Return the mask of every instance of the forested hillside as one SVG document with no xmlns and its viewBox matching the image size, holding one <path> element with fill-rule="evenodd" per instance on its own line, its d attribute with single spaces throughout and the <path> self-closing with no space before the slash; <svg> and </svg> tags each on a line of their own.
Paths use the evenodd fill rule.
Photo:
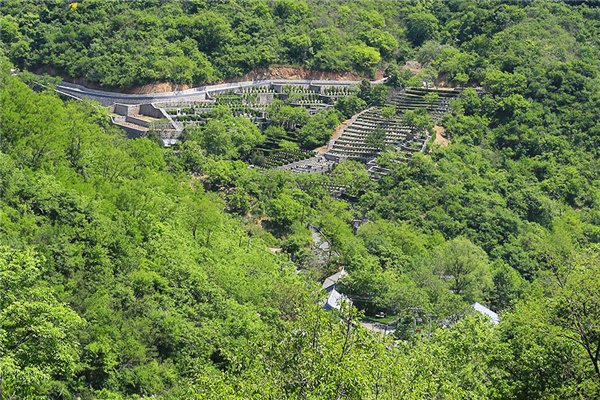
<svg viewBox="0 0 600 400">
<path fill-rule="evenodd" d="M 137 399 L 151 396 L 166 399 L 395 399 L 596 399 L 600 392 L 600 12 L 596 2 L 333 2 L 255 1 L 233 2 L 85 1 L 77 2 L 3 2 L 1 9 L 1 264 L 0 359 L 2 399 Z M 127 88 L 153 82 L 198 83 L 239 76 L 256 66 L 284 65 L 369 74 L 385 69 L 391 91 L 429 80 L 453 85 L 482 86 L 483 90 L 464 89 L 440 123 L 450 144 L 429 146 L 401 164 L 392 149 L 384 149 L 377 163 L 389 171 L 377 181 L 357 161 L 344 161 L 328 174 L 299 174 L 248 165 L 249 148 L 265 140 L 257 128 L 222 105 L 205 124 L 187 131 L 179 144 L 165 149 L 155 133 L 133 140 L 109 122 L 108 111 L 91 102 L 63 99 L 21 71 L 44 68 L 109 87 Z M 334 125 L 374 102 L 370 84 L 361 86 L 330 110 L 309 118 L 287 104 L 275 103 L 270 135 L 296 134 L 312 146 L 327 136 Z M 344 266 L 346 273 L 338 289 L 354 302 L 329 312 L 322 308 L 321 281 Z M 398 319 L 395 334 L 383 335 L 363 328 L 360 321 L 382 311 Z M 502 317 L 496 326 L 469 307 L 475 301 L 487 306 Z M 331 245 L 324 254 L 315 250 L 313 224 Z M 421 72 L 401 69 L 406 61 L 419 61 Z M 331 187 L 344 185 L 343 198 L 331 196 Z M 415 119 L 428 117 L 418 110 L 403 115 Z"/>
<path fill-rule="evenodd" d="M 319 70 L 354 71 L 368 76 L 387 64 L 402 65 L 408 60 L 431 61 L 439 63 L 441 72 L 460 82 L 481 80 L 486 67 L 491 64 L 511 72 L 518 67 L 539 66 L 538 61 L 564 61 L 575 58 L 588 62 L 597 61 L 597 3 L 584 1 L 580 6 L 552 3 L 528 6 L 518 3 L 485 2 L 477 5 L 466 2 L 401 2 L 375 1 L 371 2 L 221 1 L 86 1 L 77 2 L 57 1 L 5 1 L 1 7 L 4 52 L 17 66 L 31 70 L 48 68 L 71 77 L 84 77 L 90 82 L 109 87 L 127 88 L 152 82 L 203 83 L 237 76 L 261 66 L 278 65 L 300 66 Z"/>
</svg>

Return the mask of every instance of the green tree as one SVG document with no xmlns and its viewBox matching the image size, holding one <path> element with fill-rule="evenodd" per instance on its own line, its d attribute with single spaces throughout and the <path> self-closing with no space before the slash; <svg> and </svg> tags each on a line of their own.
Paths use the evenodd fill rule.
<svg viewBox="0 0 600 400">
<path fill-rule="evenodd" d="M 435 41 L 427 41 L 421 46 L 417 54 L 416 60 L 423 66 L 428 66 L 432 64 L 432 62 L 436 61 L 438 57 L 442 52 L 444 48 L 439 42 Z"/>
<path fill-rule="evenodd" d="M 409 125 L 414 126 L 421 129 L 429 128 L 431 124 L 429 115 L 424 108 L 420 108 L 416 110 L 409 110 L 405 111 L 404 116 L 404 120 L 408 126 Z"/>
<path fill-rule="evenodd" d="M 488 289 L 490 285 L 490 276 L 487 255 L 480 247 L 475 245 L 468 239 L 462 237 L 458 237 L 435 249 L 434 258 L 436 272 L 448 282 L 449 289 L 454 293 L 462 296 L 468 301 L 474 301 L 482 299 L 483 291 Z"/>
<path fill-rule="evenodd" d="M 380 53 L 374 48 L 363 44 L 364 45 L 355 45 L 350 48 L 350 58 L 353 62 L 358 71 L 370 76 L 374 75 L 374 68 L 380 63 L 381 59 Z"/>
<path fill-rule="evenodd" d="M 423 99 L 431 108 L 434 104 L 435 105 L 439 98 L 438 94 L 434 92 L 433 92 L 426 94 Z"/>
<path fill-rule="evenodd" d="M 372 96 L 373 86 L 370 81 L 364 79 L 359 83 L 357 96 L 368 104 L 372 104 L 373 100 Z"/>
<path fill-rule="evenodd" d="M 404 313 L 410 317 L 410 312 L 406 312 L 409 308 L 416 307 L 426 309 L 428 301 L 425 291 L 418 287 L 414 281 L 407 274 L 399 274 L 393 269 L 389 269 L 384 272 L 382 279 L 384 288 L 377 297 L 377 302 L 379 306 L 386 309 L 395 314 L 399 314 Z"/>
<path fill-rule="evenodd" d="M 336 110 L 329 110 L 331 111 L 317 113 L 312 117 L 307 122 L 300 130 L 298 134 L 298 140 L 301 146 L 309 149 L 317 147 L 326 143 L 333 134 L 340 121 L 340 113 Z"/>
<path fill-rule="evenodd" d="M 297 142 L 295 142 L 287 140 L 281 140 L 279 143 L 279 147 L 284 150 L 299 150 L 300 148 Z"/>
<path fill-rule="evenodd" d="M 455 379 L 455 384 L 462 390 L 474 398 L 491 398 L 496 391 L 490 380 L 498 375 L 497 371 L 488 364 L 489 354 L 495 352 L 498 347 L 498 341 L 495 334 L 493 325 L 485 322 L 481 315 L 465 316 L 450 329 L 437 330 L 431 344 L 428 350 L 433 352 L 435 357 L 441 357 L 446 364 L 446 373 Z"/>
<path fill-rule="evenodd" d="M 222 122 L 215 120 L 210 120 L 202 129 L 198 131 L 200 134 L 200 144 L 205 151 L 210 155 L 228 158 L 235 156 L 235 151 L 230 136 L 228 135 L 226 125 Z"/>
<path fill-rule="evenodd" d="M 481 100 L 475 90 L 471 88 L 468 88 L 461 92 L 460 99 L 460 104 L 465 115 L 469 116 L 472 115 L 476 115 L 480 110 L 481 104 Z"/>
<path fill-rule="evenodd" d="M 281 101 L 275 101 L 267 107 L 268 118 L 275 124 L 283 127 L 288 131 L 293 131 L 307 123 L 310 118 L 308 111 L 302 107 L 293 107 L 288 105 L 284 105 Z"/>
<path fill-rule="evenodd" d="M 384 129 L 379 128 L 373 130 L 368 133 L 365 139 L 365 143 L 377 150 L 383 150 L 385 146 L 386 133 Z"/>
<path fill-rule="evenodd" d="M 303 226 L 300 222 L 296 221 L 290 228 L 290 233 L 285 239 L 282 245 L 286 252 L 293 254 L 297 254 L 303 249 L 308 247 L 312 242 L 312 238 L 311 231 Z"/>
<path fill-rule="evenodd" d="M 385 104 L 386 100 L 386 96 L 388 91 L 388 89 L 385 85 L 379 84 L 380 85 L 375 85 L 372 90 L 371 96 L 371 100 L 372 104 L 376 104 L 381 105 Z"/>
<path fill-rule="evenodd" d="M 288 20 L 292 22 L 298 21 L 305 16 L 308 10 L 308 5 L 304 2 L 296 2 L 288 0 L 281 0 L 276 2 L 275 9 L 275 13 L 283 19 Z"/>
<path fill-rule="evenodd" d="M 433 66 L 429 66 L 425 68 L 424 68 L 419 72 L 417 76 L 420 77 L 421 81 L 426 83 L 426 86 L 429 87 L 433 86 L 437 86 L 437 81 L 439 74 L 439 72 L 437 68 Z"/>
<path fill-rule="evenodd" d="M 286 133 L 284 128 L 281 126 L 274 125 L 270 125 L 267 129 L 264 130 L 264 133 L 268 139 L 273 140 L 281 140 L 281 138 L 285 137 Z"/>
<path fill-rule="evenodd" d="M 454 77 L 454 81 L 462 86 L 464 86 L 469 82 L 470 78 L 468 74 L 464 73 L 457 73 Z"/>
<path fill-rule="evenodd" d="M 381 111 L 381 115 L 388 120 L 390 120 L 395 116 L 396 112 L 396 107 L 392 105 L 388 105 L 390 106 L 384 106 Z"/>
<path fill-rule="evenodd" d="M 76 331 L 85 321 L 66 305 L 58 301 L 53 289 L 43 282 L 44 271 L 42 267 L 44 259 L 30 250 L 20 251 L 3 246 L 0 250 L 1 284 L 2 292 L 0 318 L 1 323 L 0 346 L 2 357 L 0 364 L 2 373 L 0 397 L 5 398 L 39 398 L 45 395 L 44 391 L 52 380 L 66 380 L 72 378 L 76 370 L 80 351 Z"/>
<path fill-rule="evenodd" d="M 516 303 L 513 308 L 502 313 L 502 321 L 497 330 L 499 338 L 498 347 L 490 353 L 490 364 L 502 372 L 492 377 L 493 385 L 502 397 L 519 399 L 546 398 L 554 395 L 594 397 L 597 392 L 597 379 L 590 363 L 587 368 L 582 363 L 587 357 L 578 343 L 564 338 L 563 333 L 547 321 L 546 317 L 553 309 L 546 309 L 539 287 L 527 293 L 523 302 Z"/>
<path fill-rule="evenodd" d="M 301 220 L 303 208 L 302 204 L 297 201 L 289 194 L 285 193 L 282 193 L 278 196 L 270 201 L 269 214 L 273 221 L 284 227 L 289 227 L 295 222 Z"/>
<path fill-rule="evenodd" d="M 502 97 L 507 97 L 513 94 L 522 94 L 526 87 L 526 77 L 519 73 L 511 73 L 503 72 L 495 69 L 489 71 L 486 75 L 483 84 L 492 94 Z"/>
<path fill-rule="evenodd" d="M 360 98 L 355 94 L 351 94 L 351 95 L 347 97 L 343 97 L 339 99 L 335 106 L 336 110 L 340 111 L 345 119 L 347 119 L 360 112 L 367 108 L 367 104 L 364 100 Z"/>
<path fill-rule="evenodd" d="M 220 199 L 205 193 L 202 187 L 194 188 L 193 194 L 185 200 L 187 200 L 185 204 L 187 215 L 188 213 L 187 224 L 191 231 L 193 238 L 197 240 L 197 233 L 199 229 L 207 230 L 206 244 L 208 246 L 211 232 L 221 224 L 221 216 L 219 212 L 222 210 L 223 206 L 220 201 Z"/>
<path fill-rule="evenodd" d="M 549 313 L 545 314 L 547 318 L 546 323 L 551 327 L 558 328 L 557 335 L 568 339 L 584 350 L 587 360 L 594 370 L 596 377 L 596 386 L 600 388 L 600 255 L 592 251 L 590 253 L 579 256 L 574 256 L 561 262 L 560 258 L 553 257 L 549 260 L 552 279 L 546 289 L 547 297 L 543 298 L 545 306 L 549 309 Z"/>
<path fill-rule="evenodd" d="M 229 133 L 231 136 L 232 141 L 238 155 L 244 157 L 248 155 L 251 149 L 264 142 L 265 138 L 255 124 L 245 118 L 238 117 L 240 118 L 233 118 L 229 127 Z"/>
<path fill-rule="evenodd" d="M 431 40 L 435 38 L 438 30 L 438 19 L 432 14 L 425 12 L 421 12 L 410 14 L 407 19 L 407 36 L 414 46 L 419 46 L 426 41 Z"/>
<path fill-rule="evenodd" d="M 200 137 L 199 144 L 211 155 L 227 159 L 236 158 L 249 154 L 250 150 L 264 141 L 264 137 L 256 126 L 250 121 L 244 118 L 224 117 L 223 120 L 210 119 L 204 127 L 198 131 Z"/>
<path fill-rule="evenodd" d="M 400 69 L 397 64 L 391 64 L 386 67 L 385 74 L 387 78 L 385 84 L 395 88 L 404 89 L 408 84 L 408 80 L 414 75 L 411 71 L 407 69 Z"/>
<path fill-rule="evenodd" d="M 312 51 L 312 45 L 310 37 L 305 34 L 301 34 L 303 35 L 294 36 L 284 39 L 284 42 L 289 49 L 288 54 L 295 60 L 303 61 L 311 55 Z"/>
<path fill-rule="evenodd" d="M 343 185 L 347 187 L 346 191 L 348 195 L 357 196 L 362 192 L 366 191 L 370 183 L 370 177 L 363 164 L 356 161 L 348 160 L 338 164 L 335 169 L 331 174 L 331 176 L 336 184 Z"/>
<path fill-rule="evenodd" d="M 485 142 L 489 135 L 489 120 L 476 115 L 467 117 L 463 115 L 454 116 L 448 115 L 443 118 L 442 123 L 445 129 L 446 134 L 453 139 L 463 143 L 478 146 Z"/>
<path fill-rule="evenodd" d="M 390 32 L 379 30 L 381 29 L 372 29 L 364 34 L 365 40 L 368 45 L 378 49 L 381 55 L 384 59 L 389 60 L 395 51 L 398 47 L 399 43 Z"/>
<path fill-rule="evenodd" d="M 510 267 L 500 260 L 495 260 L 490 266 L 492 287 L 485 295 L 486 299 L 494 311 L 499 312 L 505 310 L 512 304 L 519 299 L 526 287 L 526 281 L 521 277 L 517 271 Z"/>
</svg>

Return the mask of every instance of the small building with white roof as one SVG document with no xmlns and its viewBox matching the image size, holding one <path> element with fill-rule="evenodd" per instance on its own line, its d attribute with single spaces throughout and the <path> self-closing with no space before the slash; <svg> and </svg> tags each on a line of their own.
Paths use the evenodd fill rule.
<svg viewBox="0 0 600 400">
<path fill-rule="evenodd" d="M 336 309 L 339 310 L 341 305 L 344 300 L 351 304 L 351 300 L 344 295 L 340 293 L 336 290 L 336 286 L 339 280 L 347 274 L 343 268 L 340 271 L 326 278 L 322 286 L 322 290 L 327 294 L 327 299 L 322 302 L 323 308 L 326 310 Z"/>
<path fill-rule="evenodd" d="M 500 318 L 499 315 L 488 308 L 477 302 L 476 302 L 471 305 L 471 307 L 481 314 L 489 317 L 491 322 L 496 325 L 500 322 Z"/>
</svg>

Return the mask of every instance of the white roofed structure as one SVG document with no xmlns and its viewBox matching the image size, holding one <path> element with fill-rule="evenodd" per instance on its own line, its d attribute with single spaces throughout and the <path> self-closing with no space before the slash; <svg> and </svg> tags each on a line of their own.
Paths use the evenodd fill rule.
<svg viewBox="0 0 600 400">
<path fill-rule="evenodd" d="M 323 307 L 325 310 L 329 310 L 334 309 L 340 310 L 341 305 L 344 300 L 351 304 L 351 301 L 344 295 L 338 292 L 334 289 L 332 289 L 328 296 L 327 300 L 323 303 Z"/>
<path fill-rule="evenodd" d="M 322 286 L 322 290 L 326 292 L 327 296 L 326 300 L 321 303 L 324 309 L 328 310 L 335 309 L 339 310 L 342 302 L 345 300 L 351 304 L 352 303 L 350 299 L 336 290 L 336 286 L 339 280 L 343 277 L 347 275 L 343 268 L 340 271 L 326 278 Z"/>
<path fill-rule="evenodd" d="M 478 312 L 489 317 L 492 323 L 497 324 L 500 322 L 500 318 L 498 314 L 489 309 L 481 304 L 477 302 L 475 302 L 470 306 Z"/>
<path fill-rule="evenodd" d="M 342 277 L 347 275 L 347 274 L 343 268 L 342 270 L 326 278 L 322 286 L 322 289 L 329 293 L 332 290 L 334 290 L 337 283 Z"/>
</svg>

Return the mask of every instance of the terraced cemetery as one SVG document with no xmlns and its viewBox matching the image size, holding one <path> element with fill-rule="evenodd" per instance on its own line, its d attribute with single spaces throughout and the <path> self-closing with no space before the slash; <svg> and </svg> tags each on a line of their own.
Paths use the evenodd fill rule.
<svg viewBox="0 0 600 400">
<path fill-rule="evenodd" d="M 195 120 L 185 117 L 196 117 L 205 118 L 219 106 L 225 106 L 231 109 L 234 116 L 241 116 L 256 120 L 264 117 L 263 113 L 268 105 L 272 103 L 274 99 L 286 100 L 289 105 L 296 107 L 305 107 L 311 116 L 323 110 L 332 108 L 339 97 L 349 95 L 349 89 L 332 86 L 304 85 L 269 85 L 256 87 L 249 89 L 231 90 L 211 96 L 205 100 L 189 103 L 167 104 L 163 105 L 169 114 L 184 122 Z"/>
<path fill-rule="evenodd" d="M 277 151 L 265 158 L 264 165 L 265 168 L 276 168 L 284 165 L 288 165 L 292 163 L 301 161 L 310 158 L 315 154 L 313 152 L 308 150 L 294 149 L 286 149 L 288 150 Z"/>
<path fill-rule="evenodd" d="M 167 104 L 163 106 L 167 113 L 172 116 L 174 120 L 182 122 L 184 126 L 197 125 L 192 122 L 204 122 L 220 107 L 224 106 L 229 108 L 235 117 L 245 117 L 257 123 L 264 119 L 264 115 L 267 105 L 271 103 L 273 99 L 273 89 L 260 87 L 251 90 L 243 91 L 231 91 L 220 94 L 214 95 L 203 101 L 196 101 L 189 103 Z"/>
<path fill-rule="evenodd" d="M 386 105 L 396 107 L 393 115 L 383 112 L 384 106 L 371 107 L 353 116 L 327 145 L 326 150 L 316 154 L 312 151 L 282 149 L 282 141 L 297 142 L 295 135 L 286 130 L 275 137 L 268 135 L 265 141 L 254 151 L 265 156 L 263 168 L 278 168 L 296 172 L 324 173 L 331 170 L 337 162 L 349 159 L 363 162 L 375 180 L 387 171 L 376 163 L 376 158 L 384 149 L 396 151 L 398 155 L 395 161 L 404 162 L 415 153 L 424 151 L 431 136 L 426 126 L 413 123 L 406 118 L 406 112 L 425 110 L 429 123 L 437 124 L 442 116 L 450 111 L 450 101 L 459 95 L 461 89 L 447 90 L 424 88 L 408 88 L 391 95 Z M 165 117 L 162 129 L 165 137 L 173 144 L 185 127 L 202 125 L 223 107 L 229 108 L 233 116 L 249 119 L 264 131 L 271 123 L 269 116 L 269 106 L 276 100 L 282 100 L 286 106 L 305 108 L 310 116 L 335 107 L 338 100 L 357 91 L 356 86 L 270 84 L 248 88 L 229 89 L 208 94 L 204 100 L 156 104 L 157 108 Z M 376 145 L 369 137 L 380 134 L 380 140 Z"/>
<path fill-rule="evenodd" d="M 381 148 L 376 148 L 368 144 L 366 140 L 370 133 L 379 129 L 385 131 L 384 146 L 404 153 L 406 159 L 416 152 L 424 150 L 430 136 L 426 129 L 411 125 L 404 121 L 404 112 L 424 108 L 427 112 L 432 122 L 437 123 L 445 113 L 450 111 L 449 102 L 458 95 L 459 91 L 454 90 L 450 91 L 425 89 L 407 89 L 394 96 L 390 102 L 396 109 L 396 115 L 390 118 L 382 116 L 382 107 L 373 107 L 355 116 L 351 124 L 343 129 L 342 134 L 329 145 L 327 153 L 345 159 L 353 159 L 367 163 L 374 158 L 381 152 Z"/>
<path fill-rule="evenodd" d="M 386 173 L 386 169 L 379 166 L 376 161 L 376 157 L 382 152 L 383 148 L 391 149 L 403 154 L 395 160 L 401 162 L 405 161 L 415 153 L 425 151 L 427 143 L 431 138 L 429 132 L 422 127 L 415 126 L 405 122 L 404 112 L 425 109 L 431 122 L 435 124 L 450 110 L 450 101 L 458 96 L 461 90 L 444 90 L 409 88 L 398 93 L 391 98 L 390 103 L 397 110 L 393 117 L 385 117 L 382 113 L 383 107 L 372 107 L 354 116 L 351 121 L 335 139 L 331 140 L 325 153 L 299 163 L 295 162 L 289 165 L 288 169 L 293 172 L 319 172 L 329 170 L 321 166 L 328 162 L 337 162 L 349 159 L 360 161 L 364 163 L 374 179 L 378 179 Z M 376 129 L 384 132 L 385 137 L 380 148 L 369 144 L 367 139 Z"/>
<path fill-rule="evenodd" d="M 226 90 L 209 96 L 204 100 L 199 100 L 191 102 L 167 103 L 158 104 L 165 112 L 173 122 L 174 126 L 180 131 L 187 126 L 197 126 L 203 124 L 221 107 L 226 107 L 230 109 L 233 116 L 247 118 L 263 129 L 269 125 L 267 108 L 275 100 L 283 100 L 288 106 L 305 108 L 310 116 L 319 112 L 333 108 L 338 98 L 351 94 L 351 89 L 346 86 L 324 85 L 305 85 L 271 84 L 272 85 L 257 86 L 250 88 Z M 270 137 L 257 149 L 268 156 L 281 151 L 280 142 L 284 140 L 297 143 L 297 139 L 292 135 L 286 134 L 275 138 Z M 272 166 L 278 166 L 279 162 L 272 161 Z M 293 157 L 288 161 L 295 161 Z"/>
<path fill-rule="evenodd" d="M 320 86 L 306 87 L 299 85 L 284 85 L 279 98 L 283 100 L 287 100 L 291 106 L 298 107 L 305 107 L 311 116 L 321 111 L 332 108 L 339 97 L 350 95 L 351 91 L 349 88 L 332 86 L 328 87 Z"/>
</svg>

